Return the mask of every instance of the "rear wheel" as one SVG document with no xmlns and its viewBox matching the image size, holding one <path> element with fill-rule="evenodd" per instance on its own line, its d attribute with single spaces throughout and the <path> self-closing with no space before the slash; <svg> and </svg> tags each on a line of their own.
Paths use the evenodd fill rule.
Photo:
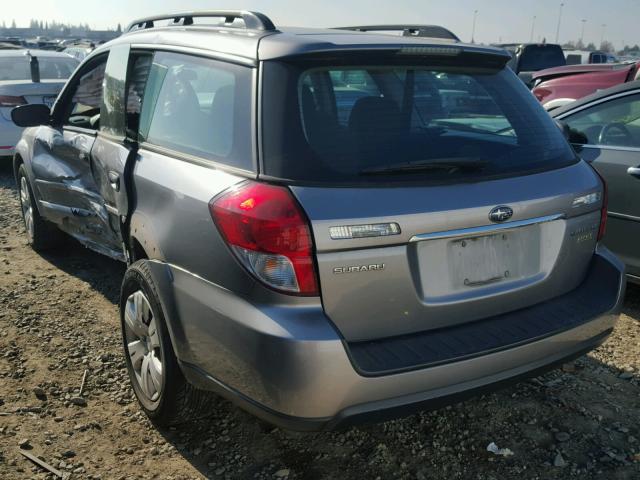
<svg viewBox="0 0 640 480">
<path fill-rule="evenodd" d="M 54 225 L 48 222 L 41 217 L 38 211 L 33 193 L 24 164 L 21 164 L 18 170 L 18 186 L 22 217 L 23 217 L 28 242 L 35 251 L 44 251 L 55 247 L 59 245 L 63 236 L 62 232 Z"/>
<path fill-rule="evenodd" d="M 173 425 L 204 416 L 212 411 L 213 395 L 197 389 L 187 382 L 180 369 L 171 343 L 164 315 L 159 299 L 159 295 L 145 259 L 131 265 L 125 275 L 122 286 L 120 304 L 120 310 L 124 350 L 128 372 L 135 394 L 142 408 L 150 419 L 159 425 Z"/>
</svg>

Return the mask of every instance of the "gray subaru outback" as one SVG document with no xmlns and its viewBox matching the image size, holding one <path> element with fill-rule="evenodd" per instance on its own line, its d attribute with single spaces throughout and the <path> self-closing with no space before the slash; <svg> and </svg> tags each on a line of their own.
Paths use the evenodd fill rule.
<svg viewBox="0 0 640 480">
<path fill-rule="evenodd" d="M 249 12 L 214 11 L 147 18 L 134 22 L 123 36 L 97 49 L 78 68 L 51 109 L 43 105 L 22 105 L 11 112 L 15 123 L 28 127 L 16 150 L 14 166 L 29 243 L 38 251 L 61 244 L 69 234 L 87 247 L 129 264 L 120 291 L 124 352 L 133 388 L 144 411 L 159 424 L 173 424 L 214 409 L 212 391 L 276 425 L 299 430 L 324 429 L 431 408 L 550 368 L 599 346 L 612 330 L 625 291 L 624 266 L 600 244 L 606 221 L 605 185 L 592 168 L 576 156 L 558 128 L 506 64 L 510 57 L 504 50 L 460 43 L 434 27 L 413 26 L 399 36 L 356 26 L 348 29 L 277 29 L 265 15 Z"/>
</svg>

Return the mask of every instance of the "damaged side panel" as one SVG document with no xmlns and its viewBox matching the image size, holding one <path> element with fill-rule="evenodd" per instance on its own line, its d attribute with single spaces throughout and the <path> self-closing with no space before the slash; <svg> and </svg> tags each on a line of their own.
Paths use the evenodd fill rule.
<svg viewBox="0 0 640 480">
<path fill-rule="evenodd" d="M 61 130 L 47 126 L 41 126 L 35 134 L 31 166 L 40 199 L 38 208 L 43 216 L 90 248 L 114 258 L 124 259 L 120 242 L 118 238 L 119 225 L 114 225 L 93 175 L 91 155 L 96 138 L 93 132 L 84 132 L 73 130 Z"/>
</svg>

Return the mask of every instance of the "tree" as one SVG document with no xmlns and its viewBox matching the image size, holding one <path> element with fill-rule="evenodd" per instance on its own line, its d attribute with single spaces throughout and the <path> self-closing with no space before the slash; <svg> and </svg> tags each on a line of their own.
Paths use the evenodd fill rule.
<svg viewBox="0 0 640 480">
<path fill-rule="evenodd" d="M 605 40 L 601 42 L 600 49 L 600 50 L 604 52 L 613 52 L 615 49 L 614 45 L 609 41 Z"/>
<path fill-rule="evenodd" d="M 575 44 L 576 49 L 582 50 L 586 47 L 585 46 L 582 40 L 580 38 Z"/>
<path fill-rule="evenodd" d="M 593 51 L 597 50 L 596 49 L 595 43 L 591 42 L 586 46 L 586 50 Z"/>
<path fill-rule="evenodd" d="M 13 29 L 17 28 L 15 20 L 12 20 L 11 28 Z"/>
<path fill-rule="evenodd" d="M 122 27 L 120 23 L 117 24 L 117 28 L 116 30 L 118 34 L 121 34 L 122 32 Z"/>
</svg>

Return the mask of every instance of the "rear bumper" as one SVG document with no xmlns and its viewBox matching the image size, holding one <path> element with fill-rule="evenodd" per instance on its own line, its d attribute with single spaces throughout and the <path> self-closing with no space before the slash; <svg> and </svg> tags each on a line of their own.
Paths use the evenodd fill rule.
<svg viewBox="0 0 640 480">
<path fill-rule="evenodd" d="M 254 305 L 198 277 L 172 266 L 153 261 L 151 268 L 163 298 L 163 303 L 176 352 L 186 377 L 198 387 L 214 391 L 231 400 L 250 412 L 275 424 L 295 430 L 312 430 L 329 429 L 357 422 L 393 417 L 415 410 L 433 408 L 523 377 L 534 375 L 595 348 L 604 341 L 614 326 L 624 296 L 625 284 L 624 266 L 604 248 L 599 248 L 593 262 L 605 262 L 607 269 L 598 271 L 600 281 L 614 286 L 605 292 L 605 307 L 568 326 L 507 348 L 489 350 L 485 353 L 376 376 L 367 375 L 357 368 L 348 348 L 324 315 L 320 305 L 306 304 L 279 307 Z"/>
</svg>

